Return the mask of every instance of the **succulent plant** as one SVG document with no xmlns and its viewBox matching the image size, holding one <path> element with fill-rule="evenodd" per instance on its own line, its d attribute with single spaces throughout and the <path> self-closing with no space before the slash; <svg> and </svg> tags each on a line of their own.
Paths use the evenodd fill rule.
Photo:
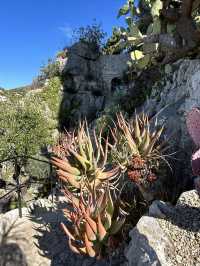
<svg viewBox="0 0 200 266">
<path fill-rule="evenodd" d="M 187 115 L 186 122 L 188 130 L 188 131 L 194 142 L 197 147 L 200 147 L 200 110 L 197 108 L 192 108 L 192 109 Z"/>
<path fill-rule="evenodd" d="M 65 195 L 70 206 L 68 209 L 64 210 L 65 215 L 70 223 L 69 225 L 61 224 L 62 227 L 69 239 L 69 246 L 73 252 L 80 254 L 87 255 L 91 257 L 96 257 L 101 258 L 107 245 L 108 248 L 111 241 L 112 235 L 118 233 L 122 226 L 125 221 L 125 217 L 123 213 L 121 213 L 121 218 L 119 209 L 116 204 L 114 204 L 111 194 L 110 187 L 105 187 L 107 188 L 102 189 L 96 192 L 94 188 L 92 192 L 86 194 L 82 190 L 79 198 L 75 197 L 69 190 L 65 189 Z"/>
<path fill-rule="evenodd" d="M 193 108 L 187 115 L 186 122 L 188 130 L 189 133 L 193 140 L 195 144 L 199 149 L 200 146 L 200 110 L 197 108 Z M 191 162 L 193 171 L 193 174 L 197 176 L 200 176 L 200 149 L 196 151 L 192 156 Z"/>
<path fill-rule="evenodd" d="M 140 115 L 135 114 L 135 119 L 130 123 L 126 121 L 121 113 L 117 115 L 117 123 L 116 127 L 112 130 L 112 134 L 115 141 L 114 145 L 112 147 L 112 154 L 113 160 L 117 162 L 124 171 L 128 170 L 128 175 L 131 180 L 141 185 L 144 182 L 152 182 L 157 179 L 155 171 L 159 169 L 161 159 L 165 160 L 163 153 L 168 146 L 165 142 L 161 142 L 160 138 L 163 132 L 164 126 L 157 128 L 156 124 L 149 121 L 149 117 L 143 113 Z"/>
<path fill-rule="evenodd" d="M 74 188 L 79 189 L 90 188 L 90 190 L 94 187 L 95 189 L 100 187 L 108 182 L 114 186 L 115 186 L 117 182 L 117 178 L 120 170 L 118 166 L 112 167 L 107 164 L 108 152 L 108 145 L 109 147 L 108 139 L 105 140 L 105 145 L 103 148 L 102 142 L 103 140 L 101 135 L 102 129 L 98 135 L 94 132 L 92 141 L 88 127 L 86 122 L 81 124 L 78 129 L 77 134 L 73 133 L 71 134 L 67 132 L 60 144 L 54 147 L 53 151 L 59 157 L 52 157 L 52 164 L 58 168 L 57 172 L 60 179 L 67 183 Z"/>
</svg>

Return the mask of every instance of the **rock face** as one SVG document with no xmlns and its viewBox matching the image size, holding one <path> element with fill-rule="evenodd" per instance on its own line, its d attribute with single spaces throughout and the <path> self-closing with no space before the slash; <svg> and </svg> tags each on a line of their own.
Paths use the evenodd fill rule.
<svg viewBox="0 0 200 266">
<path fill-rule="evenodd" d="M 62 74 L 63 78 L 63 99 L 60 110 L 60 114 L 61 124 L 65 124 L 66 116 L 63 116 L 64 113 L 68 113 L 68 117 L 72 117 L 70 122 L 68 118 L 68 123 L 72 125 L 80 119 L 87 117 L 90 122 L 97 117 L 97 113 L 103 110 L 106 105 L 112 103 L 113 95 L 119 86 L 123 85 L 123 76 L 128 67 L 126 62 L 131 59 L 128 54 L 114 55 L 101 55 L 96 51 L 92 50 L 90 45 L 80 42 L 73 45 L 68 52 L 68 57 L 65 63 Z"/>
<path fill-rule="evenodd" d="M 183 193 L 180 197 L 175 207 L 169 205 L 158 201 L 153 203 L 150 209 L 149 215 L 153 215 L 156 217 L 143 216 L 139 221 L 137 225 L 130 233 L 131 241 L 125 253 L 128 262 L 126 265 L 130 266 L 149 265 L 147 266 L 159 265 L 164 266 L 171 265 L 175 266 L 182 265 L 186 265 L 190 266 L 195 265 L 200 265 L 200 252 L 199 248 L 200 242 L 200 234 L 199 230 L 200 226 L 200 200 L 199 196 L 195 190 Z"/>
<path fill-rule="evenodd" d="M 142 108 L 143 109 L 151 114 L 155 114 L 158 113 L 158 120 L 160 124 L 165 123 L 166 135 L 170 140 L 170 144 L 176 154 L 173 156 L 179 160 L 174 161 L 175 165 L 174 170 L 175 168 L 174 176 L 176 176 L 176 180 L 173 186 L 178 191 L 175 193 L 190 189 L 190 185 L 192 184 L 192 171 L 190 165 L 190 160 L 194 145 L 188 133 L 186 126 L 186 114 L 194 107 L 200 107 L 200 62 L 199 58 L 194 60 L 182 60 L 176 63 L 171 66 L 170 72 L 166 73 L 163 79 L 155 86 L 149 99 Z"/>
</svg>

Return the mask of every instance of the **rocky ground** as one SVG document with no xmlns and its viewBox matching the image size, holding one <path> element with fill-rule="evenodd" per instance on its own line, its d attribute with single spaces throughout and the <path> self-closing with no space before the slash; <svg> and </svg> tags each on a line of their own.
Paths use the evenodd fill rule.
<svg viewBox="0 0 200 266">
<path fill-rule="evenodd" d="M 184 266 L 200 265 L 200 202 L 199 195 L 194 191 L 189 191 L 191 192 L 183 193 L 176 206 L 173 210 L 167 214 L 167 218 L 159 220 L 159 224 L 170 240 L 173 245 L 175 255 L 173 257 L 169 249 L 168 257 L 169 256 L 174 265 L 186 265 Z"/>
<path fill-rule="evenodd" d="M 182 194 L 175 206 L 159 201 L 154 201 L 150 207 L 149 213 L 142 217 L 136 226 L 130 233 L 131 239 L 128 246 L 122 245 L 122 248 L 116 251 L 110 262 L 106 261 L 96 261 L 89 258 L 78 256 L 70 251 L 67 245 L 67 240 L 59 226 L 60 222 L 65 220 L 61 210 L 66 205 L 61 196 L 59 202 L 53 206 L 50 200 L 40 200 L 31 205 L 28 209 L 23 207 L 23 219 L 18 219 L 18 210 L 14 210 L 0 216 L 0 265 L 19 266 L 25 265 L 30 266 L 53 266 L 78 265 L 91 266 L 112 265 L 135 266 L 139 265 L 152 266 L 158 265 L 169 266 L 183 265 L 186 266 L 200 266 L 200 198 L 196 191 L 192 190 Z M 10 262 L 5 265 L 5 260 Z M 17 256 L 12 255 L 16 252 Z"/>
<path fill-rule="evenodd" d="M 180 197 L 175 207 L 161 201 L 154 201 L 150 207 L 148 216 L 143 216 L 139 221 L 137 225 L 130 233 L 131 240 L 129 246 L 125 252 L 128 260 L 128 265 L 153 265 L 176 266 L 180 265 L 189 266 L 195 266 L 200 265 L 200 200 L 199 196 L 195 190 L 194 190 L 183 193 Z"/>
</svg>

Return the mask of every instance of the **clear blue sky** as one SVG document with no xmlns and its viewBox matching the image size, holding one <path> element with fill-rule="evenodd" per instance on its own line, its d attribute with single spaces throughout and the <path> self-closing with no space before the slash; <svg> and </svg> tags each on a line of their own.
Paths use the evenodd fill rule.
<svg viewBox="0 0 200 266">
<path fill-rule="evenodd" d="M 71 29 L 77 28 L 81 26 L 85 26 L 92 23 L 96 17 L 97 22 L 101 22 L 104 30 L 110 34 L 113 26 L 122 24 L 122 20 L 117 20 L 116 16 L 119 8 L 124 4 L 125 0 L 2 0 L 0 11 L 0 87 L 11 88 L 22 86 L 31 83 L 33 77 L 37 75 L 42 64 L 46 63 L 48 59 L 53 57 L 59 49 L 60 49 L 70 41 Z"/>
</svg>

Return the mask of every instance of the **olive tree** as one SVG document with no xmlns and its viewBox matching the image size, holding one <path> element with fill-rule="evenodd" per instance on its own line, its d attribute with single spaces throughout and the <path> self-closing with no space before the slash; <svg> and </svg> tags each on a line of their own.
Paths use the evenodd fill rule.
<svg viewBox="0 0 200 266">
<path fill-rule="evenodd" d="M 29 158 L 36 155 L 44 147 L 52 142 L 50 133 L 46 119 L 43 114 L 38 102 L 34 99 L 29 98 L 25 99 L 21 99 L 13 98 L 10 102 L 10 100 L 0 103 L 0 163 L 8 161 L 12 163 L 14 167 L 13 178 L 19 188 L 19 178 L 22 167 L 25 166 Z M 20 193 L 20 187 L 18 192 Z"/>
</svg>

